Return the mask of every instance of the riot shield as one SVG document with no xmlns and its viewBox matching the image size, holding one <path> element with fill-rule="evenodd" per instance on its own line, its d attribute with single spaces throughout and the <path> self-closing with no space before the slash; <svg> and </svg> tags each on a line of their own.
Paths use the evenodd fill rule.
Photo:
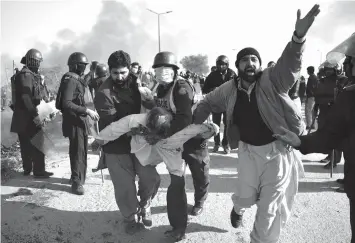
<svg viewBox="0 0 355 243">
<path fill-rule="evenodd" d="M 351 36 L 337 46 L 327 54 L 327 60 L 332 63 L 340 63 L 340 62 L 346 55 L 349 56 L 355 57 L 355 34 L 354 32 Z"/>
</svg>

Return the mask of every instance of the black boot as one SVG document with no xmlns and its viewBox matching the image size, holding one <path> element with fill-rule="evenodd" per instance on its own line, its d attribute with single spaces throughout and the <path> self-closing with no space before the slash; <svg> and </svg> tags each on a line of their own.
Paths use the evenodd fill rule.
<svg viewBox="0 0 355 243">
<path fill-rule="evenodd" d="M 171 229 L 173 230 L 169 230 L 165 232 L 165 235 L 170 237 L 175 241 L 173 242 L 178 242 L 186 238 L 185 231 L 185 229 Z"/>
<path fill-rule="evenodd" d="M 241 226 L 242 222 L 243 215 L 238 215 L 234 210 L 234 209 L 233 207 L 230 215 L 230 219 L 231 223 L 234 228 L 239 228 Z"/>
<path fill-rule="evenodd" d="M 73 181 L 72 186 L 71 188 L 73 193 L 79 195 L 83 195 L 84 193 L 84 187 L 78 182 L 74 182 Z"/>
</svg>

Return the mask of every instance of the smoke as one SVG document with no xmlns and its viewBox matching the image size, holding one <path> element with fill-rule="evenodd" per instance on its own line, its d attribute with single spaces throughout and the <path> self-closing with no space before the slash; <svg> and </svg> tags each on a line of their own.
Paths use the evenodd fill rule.
<svg viewBox="0 0 355 243">
<path fill-rule="evenodd" d="M 69 29 L 64 29 L 60 30 L 57 34 L 57 37 L 63 40 L 68 41 L 74 41 L 76 38 L 77 37 L 75 32 Z"/>
<path fill-rule="evenodd" d="M 77 36 L 71 29 L 62 29 L 57 34 L 58 39 L 68 42 L 64 44 L 59 41 L 52 43 L 49 47 L 50 52 L 44 53 L 44 66 L 62 65 L 66 65 L 69 55 L 74 52 L 81 52 L 85 54 L 89 60 L 95 60 L 106 63 L 108 58 L 111 53 L 120 49 L 125 51 L 131 55 L 132 61 L 137 61 L 141 63 L 151 62 L 157 51 L 157 42 L 151 38 L 150 34 L 146 32 L 147 26 L 150 22 L 143 22 L 148 18 L 137 18 L 134 22 L 130 11 L 123 3 L 111 1 L 103 1 L 102 9 L 97 18 L 97 20 L 90 32 Z M 140 13 L 134 12 L 135 17 Z"/>
<path fill-rule="evenodd" d="M 322 17 L 316 20 L 314 26 L 312 27 L 310 35 L 320 39 L 327 40 L 327 42 L 331 42 L 335 40 L 337 36 L 337 31 L 341 30 L 344 28 L 353 29 L 349 33 L 349 37 L 355 29 L 355 1 L 335 1 L 328 6 L 328 10 L 326 14 Z"/>
</svg>

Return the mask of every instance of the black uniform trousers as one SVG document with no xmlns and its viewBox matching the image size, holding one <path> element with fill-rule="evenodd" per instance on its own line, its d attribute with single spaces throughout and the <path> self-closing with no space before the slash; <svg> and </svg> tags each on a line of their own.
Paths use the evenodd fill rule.
<svg viewBox="0 0 355 243">
<path fill-rule="evenodd" d="M 26 131 L 19 133 L 18 134 L 20 145 L 21 154 L 23 165 L 24 172 L 31 172 L 33 169 L 33 174 L 36 175 L 43 173 L 45 170 L 45 155 L 39 150 L 31 143 L 31 139 L 40 131 L 40 128 L 35 128 L 34 124 L 32 128 L 32 126 L 28 126 L 28 130 L 27 128 Z"/>
<path fill-rule="evenodd" d="M 87 167 L 87 157 L 88 141 L 88 137 L 85 129 L 73 125 L 73 130 L 71 136 L 69 136 L 69 153 L 71 168 L 71 178 L 72 182 L 76 183 L 85 184 L 86 175 Z"/>
<path fill-rule="evenodd" d="M 225 113 L 212 113 L 212 117 L 213 123 L 214 123 L 220 127 L 222 118 L 222 114 L 223 114 L 223 119 L 224 129 L 226 132 L 227 126 L 226 117 L 226 113 L 224 112 Z M 214 136 L 214 141 L 215 145 L 221 146 L 220 139 L 220 133 L 219 133 Z M 224 133 L 222 141 L 222 146 L 227 146 L 228 144 L 227 138 L 226 137 L 226 133 Z"/>
<path fill-rule="evenodd" d="M 318 125 L 318 129 L 324 125 L 325 123 L 326 118 L 331 106 L 332 105 L 319 105 L 319 110 Z M 334 164 L 336 164 L 340 163 L 342 155 L 342 151 L 338 149 L 334 149 Z M 333 158 L 332 157 L 332 153 L 331 151 L 328 155 L 329 159 Z"/>
<path fill-rule="evenodd" d="M 194 199 L 195 197 L 195 205 L 201 207 L 202 207 L 207 197 L 209 184 L 210 183 L 209 176 L 209 155 L 207 146 L 204 143 L 203 146 L 196 150 L 184 150 L 182 157 L 189 166 L 191 173 L 195 190 Z M 187 201 L 185 187 L 185 177 L 183 176 L 180 177 L 175 175 L 170 174 L 171 182 L 168 188 L 167 193 L 167 206 L 168 218 L 171 226 L 175 229 L 181 229 L 185 230 L 187 226 L 187 218 L 188 220 L 187 211 Z"/>
</svg>

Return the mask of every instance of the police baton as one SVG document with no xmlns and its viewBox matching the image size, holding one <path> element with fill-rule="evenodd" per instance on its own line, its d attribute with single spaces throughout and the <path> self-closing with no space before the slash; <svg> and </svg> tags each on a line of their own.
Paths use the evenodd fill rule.
<svg viewBox="0 0 355 243">
<path fill-rule="evenodd" d="M 103 175 L 102 168 L 100 169 L 101 175 L 102 183 L 104 183 L 104 179 Z M 98 133 L 99 130 L 98 123 L 98 122 L 97 120 L 95 123 L 95 127 Z M 99 158 L 101 158 L 102 148 L 100 148 L 99 151 Z"/>
<path fill-rule="evenodd" d="M 335 157 L 335 150 L 333 149 L 331 153 L 330 165 L 331 165 L 330 172 L 330 176 L 332 179 L 333 175 L 333 168 Z"/>
</svg>

